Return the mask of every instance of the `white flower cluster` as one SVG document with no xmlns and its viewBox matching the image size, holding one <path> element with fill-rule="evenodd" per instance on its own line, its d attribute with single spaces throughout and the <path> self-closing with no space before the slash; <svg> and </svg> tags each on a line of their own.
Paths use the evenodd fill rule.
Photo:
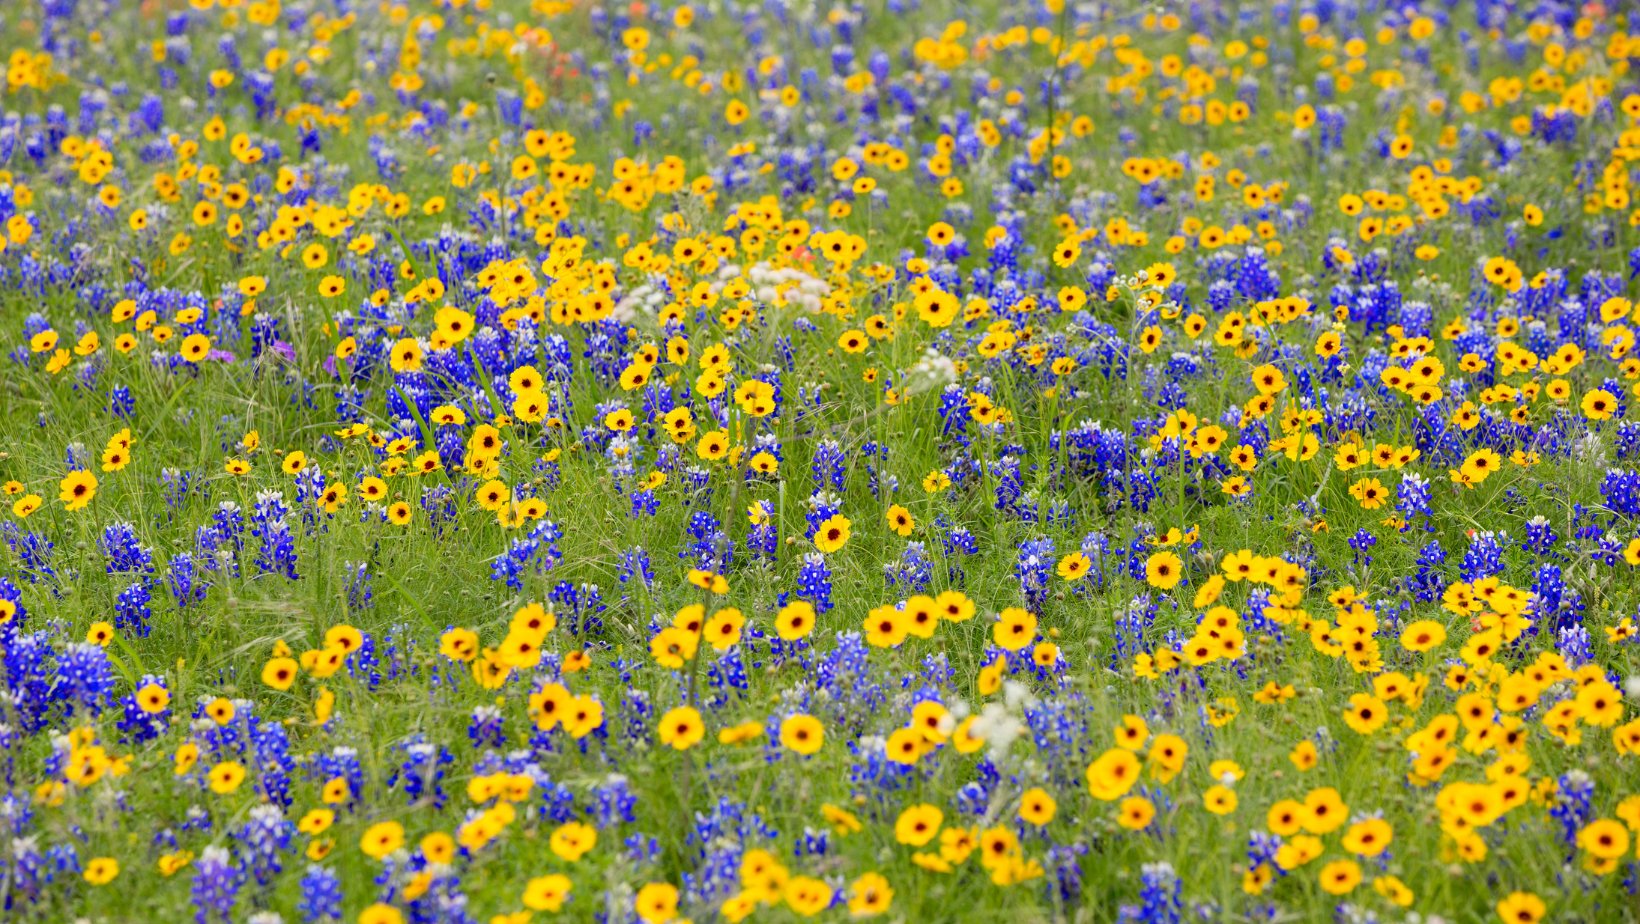
<svg viewBox="0 0 1640 924">
<path fill-rule="evenodd" d="M 826 281 L 794 267 L 776 267 L 766 262 L 760 262 L 744 270 L 737 264 L 724 264 L 712 285 L 713 291 L 721 291 L 728 282 L 743 275 L 751 288 L 751 295 L 756 301 L 773 305 L 783 294 L 787 304 L 795 306 L 808 313 L 818 313 L 831 288 Z M 622 323 L 629 323 L 641 315 L 654 316 L 668 301 L 663 290 L 649 283 L 643 283 L 624 292 L 617 300 L 611 317 Z"/>
<path fill-rule="evenodd" d="M 906 390 L 912 394 L 919 394 L 935 389 L 941 389 L 956 381 L 957 376 L 953 360 L 928 346 L 919 360 L 909 371 L 906 383 Z"/>
<path fill-rule="evenodd" d="M 759 262 L 746 270 L 744 274 L 751 286 L 754 297 L 759 301 L 772 304 L 783 290 L 788 303 L 799 307 L 810 313 L 819 313 L 824 297 L 830 292 L 829 283 L 794 267 L 775 267 L 766 262 Z M 720 281 L 719 287 L 741 272 L 738 266 L 728 265 L 719 273 Z"/>
<path fill-rule="evenodd" d="M 994 762 L 1000 763 L 1006 755 L 1014 741 L 1024 734 L 1027 728 L 1023 715 L 1026 707 L 1033 704 L 1034 699 L 1027 686 L 1012 680 L 1004 681 L 1002 700 L 987 703 L 970 727 L 970 734 L 986 742 L 989 755 Z M 959 703 L 953 714 L 967 711 L 967 703 Z"/>
</svg>

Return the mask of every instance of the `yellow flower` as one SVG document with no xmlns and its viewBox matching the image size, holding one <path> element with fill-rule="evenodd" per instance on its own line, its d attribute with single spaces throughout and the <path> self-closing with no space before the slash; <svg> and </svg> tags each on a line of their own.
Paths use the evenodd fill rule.
<svg viewBox="0 0 1640 924">
<path fill-rule="evenodd" d="M 676 917 L 679 894 L 677 888 L 668 883 L 650 883 L 643 886 L 638 892 L 634 901 L 634 910 L 646 924 L 666 924 Z"/>
<path fill-rule="evenodd" d="M 886 878 L 874 871 L 862 875 L 854 880 L 849 889 L 849 909 L 853 917 L 869 917 L 887 912 L 892 902 L 894 892 Z"/>
<path fill-rule="evenodd" d="M 1609 392 L 1603 389 L 1594 389 L 1585 394 L 1581 402 L 1581 409 L 1586 417 L 1591 420 L 1602 421 L 1609 419 L 1614 415 L 1618 406 L 1616 398 Z"/>
<path fill-rule="evenodd" d="M 554 854 L 564 861 L 573 863 L 593 849 L 597 841 L 597 831 L 589 825 L 578 822 L 570 822 L 558 827 L 550 836 L 549 845 Z"/>
<path fill-rule="evenodd" d="M 297 827 L 300 832 L 309 835 L 318 835 L 329 829 L 334 819 L 334 811 L 328 809 L 316 808 L 307 812 L 299 821 Z"/>
<path fill-rule="evenodd" d="M 700 742 L 704 736 L 704 724 L 698 711 L 691 706 L 679 706 L 670 710 L 661 717 L 657 726 L 660 739 L 663 743 L 679 751 L 687 750 Z"/>
<path fill-rule="evenodd" d="M 357 920 L 359 924 L 403 924 L 404 918 L 402 912 L 393 906 L 377 901 L 360 912 Z"/>
<path fill-rule="evenodd" d="M 59 498 L 67 511 L 75 511 L 86 507 L 96 495 L 98 484 L 97 478 L 88 471 L 78 470 L 69 473 L 59 484 Z"/>
<path fill-rule="evenodd" d="M 885 514 L 885 518 L 891 530 L 898 535 L 904 537 L 910 536 L 915 528 L 915 522 L 909 510 L 900 505 L 896 504 L 890 506 Z"/>
<path fill-rule="evenodd" d="M 1121 748 L 1111 748 L 1088 766 L 1086 774 L 1090 792 L 1095 798 L 1108 802 L 1124 796 L 1136 782 L 1139 776 L 1140 765 L 1138 757 L 1132 752 Z"/>
<path fill-rule="evenodd" d="M 834 890 L 822 880 L 807 876 L 794 876 L 789 879 L 781 896 L 788 908 L 801 917 L 812 917 L 829 906 L 834 896 Z"/>
<path fill-rule="evenodd" d="M 1023 821 L 1038 827 L 1048 824 L 1055 816 L 1057 809 L 1057 803 L 1047 791 L 1039 787 L 1034 787 L 1021 794 L 1018 814 Z"/>
<path fill-rule="evenodd" d="M 398 822 L 384 821 L 373 825 L 365 831 L 360 840 L 360 850 L 374 859 L 380 860 L 401 847 L 404 843 L 404 834 L 402 826 Z"/>
<path fill-rule="evenodd" d="M 1000 647 L 1007 651 L 1018 651 L 1035 639 L 1037 632 L 1037 617 L 1025 609 L 1010 606 L 1002 611 L 993 627 L 993 641 Z"/>
<path fill-rule="evenodd" d="M 1227 815 L 1234 811 L 1239 803 L 1234 790 L 1222 784 L 1218 784 L 1211 787 L 1204 793 L 1203 798 L 1204 807 L 1210 812 L 1217 815 Z"/>
<path fill-rule="evenodd" d="M 567 899 L 572 886 L 571 880 L 561 873 L 530 879 L 519 901 L 526 907 L 536 911 L 558 912 Z"/>
<path fill-rule="evenodd" d="M 943 813 L 938 807 L 928 804 L 920 804 L 904 809 L 897 818 L 895 825 L 896 838 L 899 843 L 910 846 L 922 846 L 927 844 L 938 834 L 943 821 Z"/>
<path fill-rule="evenodd" d="M 818 718 L 804 714 L 797 714 L 784 719 L 780 729 L 780 739 L 783 746 L 801 755 L 808 756 L 818 752 L 824 743 L 824 727 Z"/>
<path fill-rule="evenodd" d="M 811 633 L 817 622 L 817 615 L 812 605 L 805 601 L 797 600 L 789 603 L 780 610 L 776 617 L 776 632 L 783 641 L 795 641 L 806 637 Z"/>
<path fill-rule="evenodd" d="M 1529 892 L 1515 891 L 1496 904 L 1495 909 L 1500 918 L 1508 924 L 1536 924 L 1544 918 L 1547 913 L 1547 907 L 1539 897 Z"/>
<path fill-rule="evenodd" d="M 88 862 L 83 873 L 84 880 L 92 885 L 99 886 L 107 884 L 117 877 L 120 871 L 120 865 L 116 859 L 108 857 L 97 857 Z"/>
<path fill-rule="evenodd" d="M 1088 573 L 1092 566 L 1092 560 L 1082 552 L 1078 551 L 1067 554 L 1061 558 L 1057 566 L 1057 573 L 1065 580 L 1071 582 L 1078 581 Z"/>
<path fill-rule="evenodd" d="M 1594 857 L 1605 860 L 1617 859 L 1626 855 L 1630 849 L 1631 839 L 1628 829 L 1620 822 L 1610 819 L 1597 819 L 1584 826 L 1577 835 L 1577 843 L 1579 847 Z"/>
<path fill-rule="evenodd" d="M 135 693 L 137 704 L 142 711 L 149 714 L 157 714 L 163 712 L 168 706 L 170 699 L 170 694 L 164 686 L 156 683 L 148 683 Z"/>
<path fill-rule="evenodd" d="M 1182 560 L 1173 552 L 1165 551 L 1152 554 L 1146 561 L 1145 567 L 1146 581 L 1151 586 L 1161 590 L 1170 590 L 1179 584 L 1182 578 L 1183 566 Z"/>
<path fill-rule="evenodd" d="M 1141 830 L 1149 826 L 1155 815 L 1154 805 L 1146 798 L 1142 796 L 1130 796 L 1122 800 L 1118 807 L 1118 824 L 1122 827 L 1129 830 Z"/>
<path fill-rule="evenodd" d="M 214 766 L 208 775 L 209 785 L 213 792 L 223 795 L 230 794 L 236 791 L 246 776 L 246 771 L 242 765 L 234 761 L 225 761 Z M 179 767 L 181 763 L 181 756 L 179 752 Z"/>
<path fill-rule="evenodd" d="M 185 361 L 196 364 L 204 359 L 211 349 L 212 344 L 210 338 L 205 335 L 196 333 L 190 335 L 183 339 L 178 352 Z"/>
<path fill-rule="evenodd" d="M 839 551 L 849 541 L 851 522 L 840 514 L 834 514 L 821 523 L 814 534 L 814 544 L 821 552 L 829 554 Z"/>
<path fill-rule="evenodd" d="M 1320 881 L 1322 889 L 1331 895 L 1344 895 L 1353 891 L 1360 882 L 1362 877 L 1359 865 L 1354 860 L 1340 859 L 1327 864 L 1320 872 Z"/>
<path fill-rule="evenodd" d="M 276 657 L 269 660 L 264 666 L 261 675 L 263 682 L 269 686 L 281 691 L 288 690 L 297 678 L 299 671 L 299 665 L 295 659 L 288 657 Z"/>
</svg>

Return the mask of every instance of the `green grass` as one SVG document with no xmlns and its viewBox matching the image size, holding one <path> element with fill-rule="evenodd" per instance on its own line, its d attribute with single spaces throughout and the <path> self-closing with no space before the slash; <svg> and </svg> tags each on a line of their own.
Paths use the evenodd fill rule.
<svg viewBox="0 0 1640 924">
<path fill-rule="evenodd" d="M 1630 296 L 1628 252 L 1638 244 L 1627 208 L 1584 208 L 1632 120 L 1626 59 L 1605 54 L 1617 22 L 1540 33 L 1518 17 L 1499 36 L 1520 43 L 1519 59 L 1467 20 L 1378 39 L 1334 22 L 1306 30 L 1258 4 L 1240 22 L 1160 29 L 1150 11 L 1093 19 L 1091 12 L 929 2 L 910 12 L 870 3 L 837 19 L 817 10 L 655 10 L 645 68 L 621 45 L 629 7 L 494 3 L 360 6 L 342 28 L 331 3 L 285 3 L 274 25 L 250 21 L 271 6 L 193 11 L 156 62 L 178 4 L 0 12 L 14 49 L 57 38 L 45 86 L 18 86 L 1 105 L 20 120 L 8 162 L 18 214 L 0 263 L 0 477 L 44 499 L 28 517 L 5 513 L 0 599 L 15 589 L 22 618 L 0 635 L 6 785 L 26 813 L 0 848 L 0 892 L 28 920 L 182 918 L 199 912 L 201 856 L 225 847 L 237 865 L 255 852 L 241 832 L 279 777 L 266 758 L 216 751 L 202 703 L 238 703 L 231 727 L 283 723 L 289 744 L 288 801 L 271 800 L 291 825 L 321 804 L 330 756 L 356 753 L 365 782 L 328 830 L 275 851 L 282 872 L 246 879 L 227 919 L 304 920 L 311 862 L 337 875 L 346 919 L 487 920 L 520 911 L 527 883 L 562 872 L 573 884 L 562 916 L 628 921 L 646 884 L 685 888 L 679 916 L 715 921 L 740 884 L 702 878 L 761 849 L 847 893 L 863 874 L 879 873 L 894 889 L 887 920 L 1105 921 L 1140 905 L 1152 863 L 1176 871 L 1186 914 L 1203 920 L 1325 920 L 1347 901 L 1361 916 L 1493 921 L 1510 892 L 1534 892 L 1556 920 L 1632 920 L 1633 854 L 1604 875 L 1587 869 L 1553 813 L 1570 778 L 1594 783 L 1587 821 L 1619 817 L 1633 760 L 1596 724 L 1563 744 L 1541 720 L 1576 694 L 1569 675 L 1523 715 L 1533 798 L 1467 836 L 1447 824 L 1437 794 L 1492 779 L 1503 749 L 1457 744 L 1439 781 L 1411 782 L 1408 736 L 1557 647 L 1552 613 L 1478 667 L 1462 690 L 1443 682 L 1479 626 L 1441 607 L 1438 591 L 1461 580 L 1474 533 L 1507 536 L 1496 576 L 1517 589 L 1559 567 L 1565 596 L 1617 690 L 1637 670 L 1633 646 L 1603 631 L 1640 609 L 1632 567 L 1599 545 L 1635 535 L 1602 486 L 1609 468 L 1628 466 L 1617 420 L 1593 421 L 1578 412 L 1588 391 L 1631 395 L 1634 361 L 1605 354 L 1578 285 L 1593 271 Z M 435 331 L 399 266 L 446 279 L 448 303 L 498 325 L 477 280 L 490 255 L 520 260 L 561 300 L 523 205 L 503 219 L 484 203 L 539 200 L 541 179 L 511 179 L 526 129 L 570 132 L 586 185 L 566 190 L 560 237 L 579 236 L 622 293 L 663 283 L 681 292 L 717 274 L 642 272 L 622 258 L 641 240 L 668 254 L 679 228 L 734 242 L 736 206 L 775 204 L 782 220 L 865 240 L 865 256 L 840 271 L 769 246 L 762 258 L 848 288 L 828 312 L 748 300 L 750 319 L 728 324 L 727 301 L 670 329 L 643 309 L 619 324 L 542 324 L 564 338 L 561 428 L 519 420 L 505 427 L 496 471 L 386 476 L 389 496 L 369 504 L 360 478 L 379 473 L 388 453 L 339 434 L 343 330 L 388 289 L 386 314 L 347 330 L 382 358 L 358 387 L 361 420 L 404 457 L 460 442 L 504 401 L 502 368 L 470 337 L 430 364 L 437 375 L 394 374 L 384 351 Z M 1328 597 L 1346 584 L 1376 615 L 1383 667 L 1429 683 L 1359 735 L 1342 718 L 1377 675 L 1255 617 L 1265 603 L 1248 583 L 1229 584 L 1245 653 L 1150 680 L 1139 677 L 1121 619 L 1148 598 L 1142 649 L 1180 648 L 1198 627 L 1196 593 L 1231 552 L 1302 566 L 1308 615 L 1338 622 Z M 1350 857 L 1340 831 L 1321 836 L 1324 853 L 1253 894 L 1244 887 L 1251 838 L 1278 801 L 1334 787 L 1352 817 L 1382 817 L 1394 839 L 1346 898 L 1322 890 L 1321 870 Z M 772 477 L 705 460 L 662 433 L 642 391 L 622 391 L 617 374 L 642 346 L 687 337 L 691 359 L 654 373 L 709 431 L 696 379 L 708 346 L 729 354 L 721 422 L 744 459 L 772 439 L 782 460 Z M 1345 366 L 1317 359 L 1341 287 L 1392 280 L 1405 301 L 1427 303 L 1445 397 L 1428 413 L 1407 396 L 1355 375 L 1395 349 L 1384 323 L 1341 318 Z M 565 584 L 602 593 L 598 629 L 582 632 L 562 602 L 548 657 L 490 689 L 439 651 L 452 626 L 499 646 L 518 608 Z M 926 592 L 962 589 L 978 617 L 869 651 L 857 675 L 818 668 L 876 608 L 913 592 L 884 583 L 910 542 L 924 543 L 932 576 Z M 852 537 L 826 557 L 835 607 L 821 614 L 807 649 L 777 658 L 767 638 L 803 575 L 820 448 L 835 443 Z M 1563 375 L 1570 392 L 1486 407 L 1473 432 L 1442 423 L 1495 379 L 1462 371 L 1462 354 L 1479 347 L 1492 359 L 1503 319 L 1523 322 L 1517 345 L 1578 341 L 1589 357 Z M 1113 746 L 1124 715 L 1180 737 L 1189 757 L 1176 779 L 1145 775 L 1157 817 L 1143 832 L 1088 792 L 1087 765 Z M 918 866 L 894 821 L 910 805 L 939 806 L 947 827 L 1006 830 L 1019 837 L 1018 868 L 1044 876 L 1004 886 L 976 856 L 945 873 Z M 973 754 L 944 743 L 909 770 L 876 776 L 884 740 L 934 698 L 957 718 L 1003 709 L 1037 733 Z M 1216 280 L 1263 243 L 1281 296 L 1303 296 L 1310 313 L 1258 331 L 1255 350 L 1214 345 Z M 260 568 L 248 527 L 242 553 L 206 572 L 198 532 L 227 501 L 249 518 L 265 491 L 289 506 L 297 580 Z M 712 682 L 731 663 L 705 644 L 684 671 L 659 666 L 649 639 L 684 606 L 734 607 L 762 634 L 741 645 L 743 688 Z M 1563 103 L 1554 87 L 1465 111 L 1461 95 L 1543 66 L 1543 76 L 1612 80 L 1573 138 L 1548 140 L 1511 122 Z M 100 714 L 68 708 L 72 646 L 142 582 L 152 593 L 151 635 L 120 627 L 104 649 L 115 684 Z M 1408 195 L 1412 170 L 1440 162 L 1442 175 L 1480 183 L 1468 209 L 1430 220 L 1415 201 L 1373 211 L 1413 218 L 1404 234 L 1362 242 L 1344 194 Z M 916 288 L 932 278 L 966 304 L 999 223 L 1016 229 L 1011 289 L 1043 306 L 1029 313 L 993 290 L 989 313 L 933 329 L 917 318 Z M 534 790 L 486 844 L 419 878 L 424 835 L 455 834 L 488 804 L 466 787 L 495 766 L 536 776 Z M 507 526 L 476 500 L 492 476 L 558 524 L 557 562 L 513 587 L 491 575 L 533 524 Z M 1014 669 L 1015 689 L 982 692 L 980 669 L 993 662 L 995 615 L 1028 605 L 1059 666 Z M 379 658 L 286 689 L 262 680 L 271 657 L 317 650 L 334 626 L 364 632 Z M 963 395 L 983 392 L 1012 419 L 947 433 L 939 388 L 903 391 L 926 354 L 957 361 Z M 1227 432 L 1222 471 L 1151 452 L 1176 377 L 1184 409 Z M 72 145 L 28 154 L 54 106 L 79 120 L 82 95 L 124 85 L 89 117 L 111 170 L 88 184 Z M 1233 499 L 1226 451 L 1281 436 L 1288 399 L 1330 413 L 1300 460 L 1268 452 Z M 195 203 L 221 198 L 196 174 L 166 203 L 155 178 L 211 166 L 253 193 L 244 232 L 189 220 Z M 549 681 L 598 699 L 605 725 L 595 735 L 536 732 L 530 692 Z M 303 202 L 346 208 L 350 191 L 381 183 L 350 228 L 262 247 L 257 237 Z M 691 585 L 691 517 L 713 516 L 736 547 L 720 596 Z M 1239 124 L 1183 124 L 1167 56 L 1177 55 L 1213 82 L 1197 101 L 1248 102 Z M 626 158 L 712 178 L 633 209 L 611 194 Z M 416 740 L 448 751 L 446 797 L 411 799 L 395 779 Z M 1176 318 L 1125 282 L 1106 293 L 1097 263 L 1129 278 L 1159 261 L 1176 267 L 1184 307 Z M 1117 472 L 1072 471 L 1068 433 L 1089 421 L 1131 449 Z M 171 699 L 163 733 L 133 741 L 118 700 L 161 677 Z M 300 450 L 348 500 L 332 515 L 299 501 L 279 460 Z M 830 168 L 887 141 L 909 156 L 903 171 L 866 162 L 881 195 L 854 196 Z M 1254 367 L 1275 362 L 1291 384 L 1262 425 L 1237 426 Z M 1176 590 L 1146 586 L 1146 539 L 1176 527 L 1186 576 Z M 1418 445 L 1410 466 L 1340 470 L 1334 450 L 1356 433 L 1368 447 Z M 705 740 L 682 752 L 663 746 L 654 719 L 683 702 L 704 715 Z M 1094 122 L 1054 150 L 1072 170 L 1058 179 L 1030 161 L 1031 138 L 1082 115 Z M 398 92 L 397 62 L 413 16 L 443 17 L 422 39 L 419 92 Z M 754 419 L 733 400 L 736 384 L 778 368 L 780 412 Z M 104 531 L 129 522 L 153 573 L 110 573 Z M 819 716 L 826 744 L 812 758 L 781 749 L 779 723 L 794 712 Z M 176 363 L 188 305 L 229 362 Z M 95 783 L 62 783 L 88 728 L 112 764 Z M 548 847 L 559 820 L 598 827 L 596 847 L 573 863 Z M 964 20 L 957 67 L 919 62 L 917 41 Z M 1405 472 L 1429 481 L 1431 515 L 1388 521 Z M 57 483 L 83 457 L 100 481 L 85 509 L 68 511 Z M 1448 472 L 1484 442 L 1506 465 L 1472 490 Z M 166 579 L 177 555 L 193 552 L 204 599 L 181 606 Z M 1060 556 L 1107 542 L 1094 574 L 1074 584 L 1051 574 Z M 639 418 L 626 457 L 606 451 L 605 402 Z M 1205 807 L 1219 760 L 1244 771 L 1229 814 Z M 383 862 L 359 849 L 372 825 L 404 826 L 404 851 Z M 1206 248 L 1194 225 L 1253 228 L 1269 220 L 1270 238 Z M 1397 642 L 1400 625 L 1433 618 L 1449 639 L 1425 654 Z M 98 334 L 94 356 L 28 353 L 43 325 L 72 350 L 84 329 Z M 633 516 L 630 495 L 674 451 L 653 515 Z M 1017 818 L 1020 793 L 1041 786 L 1058 812 L 1041 830 Z M 945 220 L 967 243 L 952 272 L 927 240 L 928 226 Z M 202 781 L 213 764 L 240 759 L 252 771 L 236 792 L 217 794 Z M 1528 286 L 1512 298 L 1482 276 L 1491 257 L 1518 262 Z M 770 555 L 752 555 L 749 507 L 766 502 L 778 539 Z M 594 808 L 613 777 L 630 787 L 632 817 L 616 824 Z M 926 161 L 955 143 L 962 192 L 944 195 Z M 695 823 L 723 805 L 757 816 L 702 843 Z M 1046 592 L 1022 584 L 1021 546 L 1046 540 Z M 1337 145 L 1292 123 L 1306 101 L 1342 124 Z M 164 342 L 109 312 L 122 296 L 176 334 Z M 27 692 L 27 633 L 43 632 L 42 707 Z M 891 333 L 857 355 L 839 337 L 885 314 Z M 891 85 L 853 92 L 840 79 L 887 57 Z M 1181 165 L 1148 189 L 1123 174 L 1130 158 Z M 1015 460 L 1036 516 L 996 502 Z M 1367 511 L 1349 493 L 1360 476 L 1394 491 L 1391 505 Z M 122 427 L 134 438 L 128 466 L 105 472 L 98 459 Z M 497 710 L 503 746 L 475 743 L 474 709 Z M 1061 268 L 1050 258 L 1068 223 L 1083 233 L 1080 258 Z M 1125 376 L 1100 370 L 1101 322 L 1126 356 Z M 1010 322 L 1019 349 L 986 355 L 988 324 Z M 623 579 L 623 553 L 652 556 L 654 583 Z M 722 745 L 717 734 L 741 722 L 766 722 L 763 739 Z M 1365 280 L 1328 257 L 1340 247 L 1383 269 Z M 1372 886 L 1394 875 L 1416 896 L 1404 911 Z M 81 872 L 94 857 L 120 864 L 111 884 L 90 885 Z M 1083 313 L 1049 304 L 1063 285 L 1087 284 Z M 490 44 L 490 31 L 526 23 L 552 35 Z M 31 880 L 32 849 L 75 858 Z M 1231 173 L 1283 198 L 1246 206 Z M 1588 57 L 1576 70 L 1543 64 L 1549 45 Z M 1004 138 L 988 148 L 969 136 L 976 119 L 993 119 Z M 1116 218 L 1149 236 L 1120 246 L 1103 232 Z M 904 505 L 916 526 L 903 538 L 888 527 L 889 504 Z M 253 326 L 277 318 L 280 350 L 257 347 Z M 822 806 L 854 812 L 863 829 L 833 831 Z M 438 393 L 405 420 L 392 412 L 424 385 Z M 547 89 L 514 125 L 508 95 Z M 188 775 L 172 771 L 191 739 L 207 752 Z M 1544 520 L 1560 539 L 1533 551 L 1528 523 Z M 242 319 L 238 280 L 268 281 Z M 467 410 L 461 427 L 427 419 L 434 404 Z M 267 155 L 245 164 L 231 153 L 239 132 Z M 1494 376 L 1518 387 L 1556 377 L 1540 370 Z M 450 514 L 435 523 L 425 492 L 448 492 Z M 1258 703 L 1267 682 L 1294 688 L 1289 702 Z M 723 86 L 765 71 L 767 95 Z M 590 667 L 557 675 L 560 657 L 585 651 Z M 1414 142 L 1405 160 L 1380 153 L 1398 133 Z M 1437 595 L 1420 599 L 1409 580 L 1430 569 Z M 266 53 L 293 56 L 257 88 Z M 1312 770 L 1289 759 L 1303 740 L 1321 759 Z M 770 902 L 756 919 L 792 920 L 793 907 Z M 923 478 L 945 470 L 958 485 L 931 493 Z M 301 254 L 315 240 L 328 265 L 305 268 Z M 194 856 L 181 871 L 159 870 L 162 854 Z M 832 46 L 854 54 L 832 85 Z M 482 364 L 498 382 L 448 378 Z M 452 179 L 457 164 L 485 170 L 469 186 Z M 738 127 L 723 118 L 739 99 L 753 111 Z M 128 389 L 134 411 L 116 416 L 113 389 Z M 407 525 L 384 522 L 397 501 L 413 510 Z M 1197 176 L 1216 178 L 1211 201 L 1193 193 Z M 779 87 L 803 85 L 798 105 L 775 99 Z M 1364 34 L 1358 71 L 1343 43 Z M 1142 352 L 1142 332 L 1161 329 L 1159 348 Z M 1396 73 L 1401 85 L 1381 92 L 1374 73 Z M 1508 461 L 1515 450 L 1542 455 L 1534 466 Z M 1183 317 L 1199 312 L 1206 331 L 1192 336 Z M 144 209 L 150 226 L 134 231 L 129 216 Z"/>
</svg>

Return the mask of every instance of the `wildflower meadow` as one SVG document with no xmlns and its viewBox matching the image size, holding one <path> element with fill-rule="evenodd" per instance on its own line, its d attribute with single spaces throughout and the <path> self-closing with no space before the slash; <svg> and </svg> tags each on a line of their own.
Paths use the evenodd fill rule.
<svg viewBox="0 0 1640 924">
<path fill-rule="evenodd" d="M 0 688 L 0 920 L 220 924 L 648 924 L 771 921 L 1451 924 L 1640 921 L 1640 414 L 1640 202 L 1640 9 L 1611 0 L 837 0 L 6 0 L 0 9 Z"/>
</svg>

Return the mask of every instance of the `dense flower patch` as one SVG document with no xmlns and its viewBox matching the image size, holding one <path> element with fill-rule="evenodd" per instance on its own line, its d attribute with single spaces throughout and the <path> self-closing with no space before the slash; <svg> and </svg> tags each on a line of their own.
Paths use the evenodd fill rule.
<svg viewBox="0 0 1640 924">
<path fill-rule="evenodd" d="M 0 749 L 0 900 L 7 920 L 337 923 L 881 919 L 889 921 L 1602 921 L 1640 918 L 1640 663 L 1640 425 L 1627 402 L 1640 395 L 1640 211 L 1629 192 L 1640 156 L 1640 35 L 1620 3 L 1240 3 L 584 3 L 561 0 L 35 0 L 0 8 L 8 64 L 0 123 Z"/>
</svg>

